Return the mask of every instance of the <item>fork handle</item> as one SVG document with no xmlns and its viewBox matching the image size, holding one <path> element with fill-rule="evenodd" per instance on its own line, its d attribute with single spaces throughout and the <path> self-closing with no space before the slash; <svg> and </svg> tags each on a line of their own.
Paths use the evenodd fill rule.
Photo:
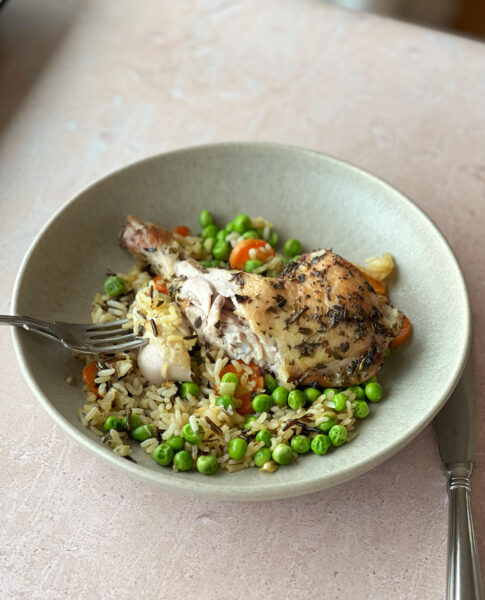
<svg viewBox="0 0 485 600">
<path fill-rule="evenodd" d="M 32 317 L 25 317 L 14 315 L 0 315 L 0 325 L 9 325 L 21 327 L 26 330 L 34 332 L 48 337 L 52 339 L 57 339 L 54 333 L 51 329 L 49 323 Z"/>
<path fill-rule="evenodd" d="M 470 496 L 471 490 L 470 476 L 473 464 L 448 465 L 449 517 L 448 571 L 447 600 L 483 600 L 483 593 L 478 555 L 473 525 Z"/>
</svg>

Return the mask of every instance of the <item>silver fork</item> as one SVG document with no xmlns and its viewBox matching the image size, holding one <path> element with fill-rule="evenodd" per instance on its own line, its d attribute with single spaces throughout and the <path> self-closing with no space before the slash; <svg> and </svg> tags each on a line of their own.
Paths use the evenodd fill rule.
<svg viewBox="0 0 485 600">
<path fill-rule="evenodd" d="M 29 331 L 39 334 L 59 342 L 70 350 L 86 354 L 111 353 L 130 350 L 146 344 L 148 339 L 135 336 L 131 329 L 123 329 L 122 325 L 126 323 L 128 319 L 124 319 L 98 324 L 79 324 L 56 321 L 52 322 L 47 322 L 31 317 L 0 315 L 0 324 L 17 326 Z"/>
</svg>

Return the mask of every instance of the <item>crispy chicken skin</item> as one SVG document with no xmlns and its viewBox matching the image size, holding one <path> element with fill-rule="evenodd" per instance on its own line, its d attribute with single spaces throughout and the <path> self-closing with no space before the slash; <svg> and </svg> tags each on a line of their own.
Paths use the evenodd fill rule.
<svg viewBox="0 0 485 600">
<path fill-rule="evenodd" d="M 121 247 L 128 250 L 136 257 L 141 259 L 145 262 L 153 264 L 165 278 L 170 279 L 173 275 L 173 269 L 176 261 L 185 257 L 183 250 L 173 237 L 167 230 L 152 223 L 139 221 L 136 217 L 130 216 L 126 219 L 123 229 L 120 234 L 119 242 Z M 155 260 L 152 260 L 152 253 Z"/>
<path fill-rule="evenodd" d="M 122 247 L 149 263 L 170 282 L 170 291 L 201 342 L 223 348 L 231 358 L 255 363 L 274 373 L 280 383 L 339 387 L 358 384 L 375 374 L 382 364 L 384 354 L 390 342 L 401 330 L 403 314 L 390 305 L 385 297 L 377 294 L 359 269 L 328 249 L 302 255 L 298 262 L 293 262 L 276 278 L 238 271 L 204 267 L 184 255 L 184 251 L 166 230 L 150 223 L 143 223 L 134 217 L 128 217 L 120 237 Z"/>
</svg>

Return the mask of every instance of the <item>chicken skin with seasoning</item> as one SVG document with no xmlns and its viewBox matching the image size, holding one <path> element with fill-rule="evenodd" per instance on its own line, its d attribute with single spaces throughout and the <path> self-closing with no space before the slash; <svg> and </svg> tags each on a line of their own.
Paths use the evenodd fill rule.
<svg viewBox="0 0 485 600">
<path fill-rule="evenodd" d="M 144 223 L 134 217 L 128 217 L 120 236 L 121 246 L 151 265 L 169 284 L 169 290 L 185 318 L 197 335 L 200 343 L 222 348 L 230 358 L 255 363 L 265 370 L 273 373 L 280 384 L 290 383 L 295 385 L 340 387 L 359 384 L 376 374 L 383 362 L 384 354 L 393 338 L 400 333 L 404 314 L 391 305 L 384 296 L 377 294 L 358 268 L 330 250 L 322 250 L 302 255 L 298 261 L 289 264 L 278 277 L 269 277 L 241 271 L 205 267 L 189 257 L 184 249 L 166 229 L 150 223 Z"/>
</svg>

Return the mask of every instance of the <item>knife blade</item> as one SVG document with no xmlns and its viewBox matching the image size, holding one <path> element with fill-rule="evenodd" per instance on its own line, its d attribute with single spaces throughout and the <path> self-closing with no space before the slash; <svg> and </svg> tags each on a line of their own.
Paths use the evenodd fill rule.
<svg viewBox="0 0 485 600">
<path fill-rule="evenodd" d="M 470 480 L 475 454 L 475 440 L 472 383 L 470 360 L 468 360 L 460 381 L 444 407 L 435 419 L 440 453 L 443 464 L 448 476 L 449 510 L 447 600 L 483 600 L 483 593 L 478 554 L 474 532 L 470 500 L 471 486 Z"/>
<path fill-rule="evenodd" d="M 470 361 L 467 361 L 463 374 L 452 395 L 436 418 L 436 425 L 440 455 L 444 464 L 463 463 L 473 463 L 475 456 L 475 437 L 472 381 Z"/>
</svg>

